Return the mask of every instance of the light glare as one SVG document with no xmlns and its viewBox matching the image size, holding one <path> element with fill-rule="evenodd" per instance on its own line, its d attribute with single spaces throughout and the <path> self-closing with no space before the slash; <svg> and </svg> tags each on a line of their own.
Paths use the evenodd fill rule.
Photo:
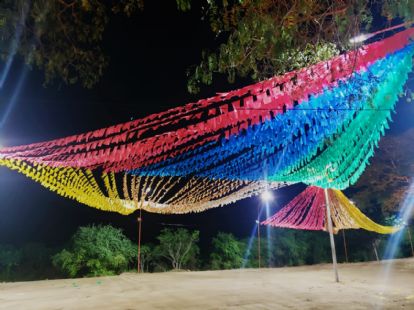
<svg viewBox="0 0 414 310">
<path fill-rule="evenodd" d="M 358 35 L 354 37 L 349 40 L 351 44 L 361 43 L 369 39 L 375 35 L 373 34 L 361 34 L 359 35 Z"/>
<path fill-rule="evenodd" d="M 261 194 L 261 198 L 263 202 L 269 202 L 273 200 L 273 195 L 271 191 L 267 190 L 265 191 Z"/>
</svg>

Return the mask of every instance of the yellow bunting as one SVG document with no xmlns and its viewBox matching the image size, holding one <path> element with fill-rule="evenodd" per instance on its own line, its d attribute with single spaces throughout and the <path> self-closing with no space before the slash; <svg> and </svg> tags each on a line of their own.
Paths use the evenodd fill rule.
<svg viewBox="0 0 414 310">
<path fill-rule="evenodd" d="M 398 226 L 384 226 L 376 223 L 363 214 L 354 204 L 350 202 L 348 198 L 339 190 L 333 189 L 329 189 L 329 196 L 331 208 L 331 214 L 333 223 L 336 231 L 343 229 L 364 229 L 370 231 L 376 232 L 382 234 L 390 234 L 396 232 L 402 228 Z"/>
<path fill-rule="evenodd" d="M 259 194 L 264 190 L 268 188 L 274 189 L 287 185 L 286 183 L 270 182 L 272 183 L 262 181 L 254 182 L 223 180 L 219 179 L 215 180 L 195 177 L 190 178 L 143 176 L 133 176 L 121 173 L 95 173 L 87 169 L 64 167 L 55 167 L 18 160 L 8 159 L 0 159 L 0 166 L 4 166 L 21 173 L 62 196 L 73 199 L 84 204 L 101 210 L 117 212 L 126 215 L 131 214 L 140 207 L 142 201 L 143 210 L 156 213 L 174 214 L 181 214 L 193 212 L 198 212 L 232 203 L 239 200 Z"/>
</svg>

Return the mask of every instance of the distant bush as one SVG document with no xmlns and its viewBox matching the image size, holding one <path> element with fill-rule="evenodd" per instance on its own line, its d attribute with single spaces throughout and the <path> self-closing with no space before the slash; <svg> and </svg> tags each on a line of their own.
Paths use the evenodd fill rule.
<svg viewBox="0 0 414 310">
<path fill-rule="evenodd" d="M 0 273 L 1 278 L 8 279 L 10 276 L 11 271 L 21 263 L 22 256 L 22 252 L 18 249 L 11 245 L 1 245 L 0 243 Z"/>
<path fill-rule="evenodd" d="M 228 233 L 219 232 L 212 240 L 213 249 L 210 256 L 211 262 L 211 269 L 228 269 L 241 268 L 243 261 L 243 245 L 232 234 Z"/>
<path fill-rule="evenodd" d="M 133 261 L 136 255 L 136 248 L 128 238 L 124 235 L 120 229 L 108 225 L 106 226 L 94 226 L 80 227 L 73 236 L 69 246 L 53 256 L 52 260 L 55 267 L 56 267 L 69 277 L 84 276 L 93 276 L 118 274 L 128 269 L 128 265 Z"/>
</svg>

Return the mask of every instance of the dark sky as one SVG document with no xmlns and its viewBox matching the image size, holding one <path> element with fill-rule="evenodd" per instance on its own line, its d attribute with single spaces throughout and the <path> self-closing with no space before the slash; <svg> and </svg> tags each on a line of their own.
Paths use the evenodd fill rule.
<svg viewBox="0 0 414 310">
<path fill-rule="evenodd" d="M 13 107 L 0 130 L 0 143 L 4 145 L 16 145 L 52 139 L 104 127 L 157 112 L 242 85 L 228 85 L 223 78 L 216 80 L 211 87 L 205 88 L 200 95 L 192 96 L 186 92 L 186 69 L 200 60 L 202 47 L 214 48 L 217 44 L 206 23 L 200 20 L 199 10 L 192 14 L 176 12 L 175 1 L 164 1 L 161 10 L 159 2 L 146 1 L 145 11 L 132 18 L 118 17 L 112 20 L 105 35 L 105 49 L 110 58 L 110 64 L 101 82 L 92 90 L 85 90 L 77 86 L 68 86 L 57 83 L 46 88 L 42 87 L 43 77 L 41 72 L 27 69 L 18 58 L 14 61 L 12 69 L 4 87 L 0 92 L 0 121 L 5 114 L 6 107 Z M 25 177 L 0 167 L 0 243 L 44 242 L 50 245 L 62 245 L 79 226 L 94 223 L 110 223 L 123 229 L 131 239 L 136 239 L 136 215 L 126 216 L 99 211 L 58 196 Z M 162 223 L 189 224 L 188 228 L 200 229 L 202 238 L 207 239 L 219 230 L 234 233 L 239 236 L 248 236 L 254 224 L 259 199 L 251 198 L 232 205 L 198 214 L 175 216 L 163 216 L 144 213 L 144 242 L 150 241 L 162 227 Z M 414 105 L 402 102 L 398 106 L 398 112 L 390 132 L 397 134 L 413 126 Z M 279 191 L 272 207 L 275 211 L 278 205 L 285 203 L 304 187 L 300 186 Z M 23 77 L 22 87 L 18 90 L 19 80 Z M 14 93 L 18 93 L 17 101 L 12 101 Z"/>
</svg>

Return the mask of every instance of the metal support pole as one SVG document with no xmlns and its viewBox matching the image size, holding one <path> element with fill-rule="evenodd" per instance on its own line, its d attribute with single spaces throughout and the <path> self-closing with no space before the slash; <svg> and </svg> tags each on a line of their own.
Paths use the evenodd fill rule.
<svg viewBox="0 0 414 310">
<path fill-rule="evenodd" d="M 142 218 L 141 207 L 139 211 L 139 216 L 137 220 L 138 220 L 138 245 L 137 262 L 137 272 L 140 273 L 141 271 L 141 234 Z"/>
<path fill-rule="evenodd" d="M 339 278 L 337 266 L 337 260 L 335 246 L 333 234 L 333 228 L 331 216 L 329 198 L 328 194 L 328 190 L 325 188 L 324 190 L 327 213 L 327 217 L 328 229 L 330 238 L 330 242 L 332 255 L 333 266 L 335 277 L 335 281 L 339 283 Z"/>
<path fill-rule="evenodd" d="M 139 208 L 138 224 L 138 244 L 137 263 L 137 272 L 140 273 L 141 271 L 141 244 L 142 226 L 142 209 L 145 198 L 145 192 L 142 196 Z"/>
<path fill-rule="evenodd" d="M 414 255 L 414 250 L 412 238 L 410 230 L 410 227 L 409 226 L 405 227 L 407 228 L 407 230 L 409 238 L 411 248 L 412 254 L 413 257 Z"/>
<path fill-rule="evenodd" d="M 345 229 L 342 230 L 343 238 L 344 246 L 345 258 L 347 263 L 349 262 L 348 259 L 348 254 L 346 240 L 345 233 Z"/>
<path fill-rule="evenodd" d="M 376 259 L 379 263 L 380 260 L 379 259 L 378 250 L 377 252 L 376 242 L 374 242 L 376 241 L 372 242 L 372 244 L 374 252 Z"/>
<path fill-rule="evenodd" d="M 260 228 L 260 207 L 258 207 L 258 215 L 256 223 L 257 223 L 257 228 L 258 246 L 258 267 L 260 270 L 261 266 L 261 249 Z"/>
</svg>

